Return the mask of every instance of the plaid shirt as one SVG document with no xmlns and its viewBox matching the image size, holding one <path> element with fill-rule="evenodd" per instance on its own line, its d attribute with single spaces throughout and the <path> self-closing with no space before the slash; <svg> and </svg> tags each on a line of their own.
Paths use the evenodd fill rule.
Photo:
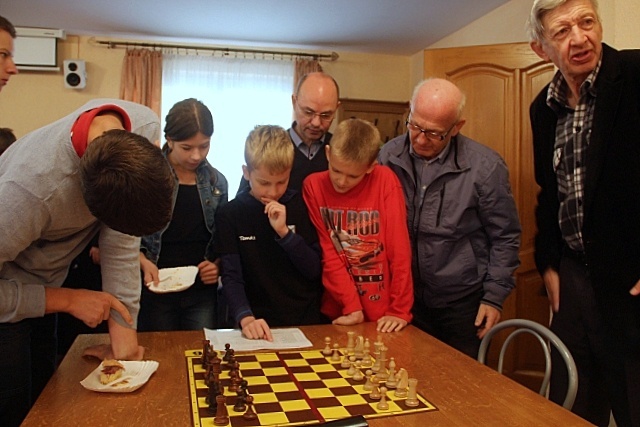
<svg viewBox="0 0 640 427">
<path fill-rule="evenodd" d="M 554 149 L 553 164 L 557 177 L 560 206 L 558 218 L 562 235 L 567 245 L 572 249 L 578 251 L 583 251 L 584 247 L 582 238 L 584 185 L 585 181 L 587 152 L 591 134 L 596 97 L 595 81 L 601 64 L 600 60 L 597 65 L 580 87 L 580 97 L 575 109 L 570 107 L 567 100 L 568 86 L 561 73 L 557 72 L 549 87 L 546 103 L 558 116 Z"/>
</svg>

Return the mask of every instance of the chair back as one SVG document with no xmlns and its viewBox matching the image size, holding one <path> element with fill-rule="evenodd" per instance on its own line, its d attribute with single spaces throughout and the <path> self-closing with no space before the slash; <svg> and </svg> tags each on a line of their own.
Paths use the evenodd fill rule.
<svg viewBox="0 0 640 427">
<path fill-rule="evenodd" d="M 539 392 L 542 395 L 546 395 L 550 379 L 551 371 L 551 355 L 550 344 L 556 348 L 566 364 L 568 375 L 568 387 L 566 396 L 562 406 L 569 410 L 572 408 L 577 393 L 578 381 L 577 369 L 573 358 L 568 349 L 558 336 L 553 333 L 550 329 L 536 322 L 525 319 L 510 319 L 498 323 L 482 338 L 478 356 L 478 362 L 485 363 L 490 341 L 495 334 L 505 329 L 511 328 L 515 328 L 506 338 L 501 348 L 498 363 L 498 372 L 502 374 L 504 357 L 509 344 L 516 336 L 522 333 L 528 333 L 537 338 L 543 349 L 545 357 L 545 372 L 541 388 Z"/>
</svg>

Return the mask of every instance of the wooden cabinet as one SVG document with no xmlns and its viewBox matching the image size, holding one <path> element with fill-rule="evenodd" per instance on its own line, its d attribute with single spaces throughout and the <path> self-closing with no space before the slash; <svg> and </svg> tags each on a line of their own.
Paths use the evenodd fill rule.
<svg viewBox="0 0 640 427">
<path fill-rule="evenodd" d="M 372 123 L 377 127 L 381 134 L 382 142 L 386 142 L 395 137 L 402 134 L 406 131 L 405 122 L 407 118 L 409 110 L 409 102 L 396 102 L 369 100 L 353 99 L 341 99 L 341 104 L 337 112 L 337 122 L 352 118 L 357 118 L 366 120 Z"/>
</svg>

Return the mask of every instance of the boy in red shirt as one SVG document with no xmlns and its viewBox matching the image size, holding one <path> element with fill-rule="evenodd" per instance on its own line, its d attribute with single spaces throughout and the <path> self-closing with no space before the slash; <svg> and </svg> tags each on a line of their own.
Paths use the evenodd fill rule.
<svg viewBox="0 0 640 427">
<path fill-rule="evenodd" d="M 380 332 L 400 331 L 411 319 L 411 308 L 414 300 L 411 270 L 411 250 L 407 227 L 405 202 L 402 187 L 395 174 L 385 166 L 378 165 L 376 159 L 381 146 L 380 132 L 369 122 L 358 119 L 349 119 L 340 123 L 326 151 L 329 167 L 328 171 L 312 174 L 303 183 L 303 194 L 312 221 L 317 229 L 323 257 L 323 283 L 325 288 L 321 311 L 339 325 L 352 325 L 367 321 L 376 321 Z"/>
</svg>

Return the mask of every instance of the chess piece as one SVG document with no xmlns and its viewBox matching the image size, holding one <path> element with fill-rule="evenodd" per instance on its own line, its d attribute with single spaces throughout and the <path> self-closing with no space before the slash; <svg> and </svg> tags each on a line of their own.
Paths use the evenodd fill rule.
<svg viewBox="0 0 640 427">
<path fill-rule="evenodd" d="M 363 384 L 363 389 L 366 391 L 372 391 L 373 387 L 373 384 L 371 380 L 373 373 L 371 369 L 367 369 L 369 370 L 366 370 L 365 375 L 366 380 L 364 386 Z"/>
<path fill-rule="evenodd" d="M 362 337 L 361 335 L 357 337 L 355 344 L 354 352 L 354 356 L 358 359 L 362 359 L 362 358 L 364 354 L 364 342 L 363 335 Z"/>
<path fill-rule="evenodd" d="M 389 368 L 388 377 L 386 382 L 386 386 L 389 388 L 396 388 L 397 383 L 396 374 L 396 367 L 395 358 L 391 356 L 389 363 Z"/>
<path fill-rule="evenodd" d="M 234 413 L 235 412 L 244 412 L 247 408 L 245 401 L 246 403 L 246 397 L 242 389 L 240 387 L 237 391 L 237 395 L 235 404 L 233 408 Z"/>
<path fill-rule="evenodd" d="M 408 381 L 408 392 L 407 397 L 405 401 L 405 404 L 410 407 L 415 407 L 419 406 L 419 401 L 417 397 L 417 383 L 419 381 L 415 378 L 409 378 Z"/>
<path fill-rule="evenodd" d="M 355 363 L 355 371 L 352 377 L 353 380 L 359 382 L 363 380 L 364 376 L 361 370 L 361 361 L 357 360 Z"/>
<path fill-rule="evenodd" d="M 354 353 L 355 343 L 355 332 L 353 331 L 348 331 L 347 333 L 348 337 L 347 346 L 347 354 L 351 355 Z"/>
<path fill-rule="evenodd" d="M 214 418 L 214 425 L 221 426 L 226 426 L 229 422 L 228 411 L 226 407 L 226 399 L 224 395 L 217 395 L 216 398 L 217 407 L 216 410 L 216 414 Z"/>
<path fill-rule="evenodd" d="M 235 370 L 230 370 L 229 375 L 230 383 L 228 387 L 228 391 L 234 393 L 237 391 L 237 378 L 239 374 L 239 372 Z"/>
<path fill-rule="evenodd" d="M 228 362 L 231 354 L 231 347 L 229 343 L 226 343 L 225 346 L 225 353 L 222 359 L 224 362 Z"/>
<path fill-rule="evenodd" d="M 408 379 L 408 375 L 407 371 L 402 367 L 399 371 L 397 376 L 398 378 L 396 389 L 394 395 L 401 398 L 407 397 Z"/>
<path fill-rule="evenodd" d="M 222 360 L 215 353 L 214 357 L 210 358 L 209 366 L 210 366 L 212 371 L 216 374 L 220 374 L 222 371 L 221 364 Z"/>
<path fill-rule="evenodd" d="M 355 356 L 350 356 L 349 358 L 350 364 L 349 368 L 347 372 L 347 375 L 353 377 L 354 373 L 355 375 L 356 368 L 355 364 L 356 360 Z"/>
<path fill-rule="evenodd" d="M 348 368 L 352 365 L 351 364 L 349 360 L 348 352 L 345 352 L 343 359 L 341 363 L 341 367 L 344 368 Z"/>
<path fill-rule="evenodd" d="M 368 338 L 364 341 L 363 349 L 362 366 L 366 368 L 371 368 L 373 364 L 370 352 L 370 342 Z"/>
<path fill-rule="evenodd" d="M 219 394 L 219 383 L 212 381 L 208 386 L 208 393 L 206 397 L 205 396 L 205 401 L 208 405 L 209 412 L 213 414 L 217 413 L 217 402 L 216 398 Z"/>
<path fill-rule="evenodd" d="M 381 392 L 379 386 L 379 379 L 375 376 L 374 375 L 371 379 L 373 386 L 370 394 L 369 395 L 370 399 L 375 400 L 379 400 L 381 397 Z"/>
<path fill-rule="evenodd" d="M 383 410 L 387 410 L 389 409 L 389 405 L 387 401 L 387 397 L 386 392 L 387 394 L 387 388 L 383 386 L 381 387 L 380 388 L 380 400 L 377 405 L 376 404 L 377 409 Z"/>
<path fill-rule="evenodd" d="M 334 343 L 333 346 L 333 353 L 331 359 L 332 362 L 338 362 L 341 360 L 339 352 L 339 345 L 338 343 Z"/>
<path fill-rule="evenodd" d="M 380 348 L 380 352 L 379 361 L 380 362 L 378 370 L 376 374 L 380 379 L 381 380 L 386 380 L 388 377 L 388 372 L 386 367 L 387 357 L 386 359 L 386 354 L 388 349 L 383 344 Z"/>
<path fill-rule="evenodd" d="M 208 353 L 210 342 L 210 340 L 202 340 L 203 344 L 203 349 L 201 358 L 202 368 L 207 370 Z"/>
<path fill-rule="evenodd" d="M 331 338 L 329 337 L 325 337 L 324 342 L 325 340 L 325 346 L 322 352 L 323 355 L 328 356 L 332 354 L 331 343 Z"/>
<path fill-rule="evenodd" d="M 257 418 L 257 414 L 255 412 L 253 408 L 253 396 L 249 395 L 247 395 L 245 399 L 247 408 L 246 412 L 243 415 L 243 419 L 249 421 L 254 420 Z"/>
</svg>

